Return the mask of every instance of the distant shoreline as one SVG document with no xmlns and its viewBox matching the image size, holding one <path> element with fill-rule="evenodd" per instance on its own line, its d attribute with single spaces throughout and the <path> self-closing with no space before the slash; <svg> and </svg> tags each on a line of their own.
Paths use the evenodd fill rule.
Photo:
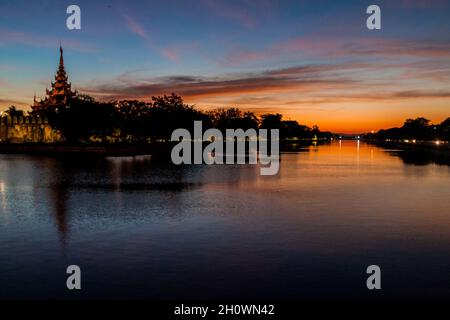
<svg viewBox="0 0 450 320">
<path fill-rule="evenodd" d="M 51 156 L 97 156 L 101 157 L 112 156 L 128 156 L 151 155 L 169 155 L 174 144 L 173 142 L 157 142 L 146 144 L 93 144 L 89 145 L 75 144 L 51 144 L 29 143 L 0 143 L 0 154 L 46 155 Z M 367 143 L 375 145 L 386 149 L 393 148 L 408 151 L 432 153 L 450 153 L 450 143 L 443 142 L 438 145 L 434 142 L 419 142 L 415 143 L 411 142 L 371 140 L 361 140 Z M 309 146 L 314 145 L 312 141 L 307 140 L 303 141 L 281 141 L 280 146 L 280 152 L 295 152 Z M 319 146 L 320 145 L 331 141 L 318 141 Z"/>
<path fill-rule="evenodd" d="M 44 143 L 0 143 L 0 154 L 13 154 L 36 155 L 61 156 L 128 156 L 151 155 L 166 155 L 170 156 L 171 150 L 176 142 L 154 142 L 156 143 L 140 144 L 75 144 L 53 143 L 46 144 Z M 280 141 L 280 151 L 285 152 L 299 151 L 303 148 L 314 145 L 314 141 L 310 140 L 296 140 L 294 141 Z M 330 141 L 315 141 L 316 144 L 321 145 Z"/>
<path fill-rule="evenodd" d="M 156 144 L 136 145 L 76 145 L 54 144 L 0 144 L 0 154 L 16 154 L 62 156 L 133 156 L 153 154 L 163 154 L 170 151 L 172 144 L 168 143 L 154 143 Z"/>
<path fill-rule="evenodd" d="M 397 148 L 405 150 L 415 151 L 438 152 L 450 152 L 450 142 L 439 142 L 439 144 L 434 141 L 415 142 L 412 140 L 408 140 L 408 142 L 404 141 L 394 141 L 372 140 L 363 140 L 370 144 L 373 144 L 380 147 L 387 148 Z"/>
</svg>

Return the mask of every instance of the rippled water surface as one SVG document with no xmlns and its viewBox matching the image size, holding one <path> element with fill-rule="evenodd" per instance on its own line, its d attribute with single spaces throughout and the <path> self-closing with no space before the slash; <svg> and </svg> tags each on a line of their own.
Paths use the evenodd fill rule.
<svg viewBox="0 0 450 320">
<path fill-rule="evenodd" d="M 334 298 L 370 297 L 403 298 L 450 298 L 450 166 L 432 161 L 416 163 L 403 154 L 352 141 L 303 149 L 302 153 L 283 153 L 279 175 L 271 177 L 260 175 L 258 166 L 173 166 L 153 161 L 150 157 L 91 159 L 50 158 L 19 155 L 0 155 L 0 298 L 146 298 L 161 299 L 212 298 Z M 365 286 L 367 265 L 379 264 L 382 271 L 382 292 L 368 292 Z M 82 268 L 82 289 L 79 293 L 66 291 L 66 266 L 76 264 Z"/>
</svg>

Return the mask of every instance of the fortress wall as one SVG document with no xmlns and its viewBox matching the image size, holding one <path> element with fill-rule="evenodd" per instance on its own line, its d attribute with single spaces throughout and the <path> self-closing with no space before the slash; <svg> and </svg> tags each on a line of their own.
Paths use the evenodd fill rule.
<svg viewBox="0 0 450 320">
<path fill-rule="evenodd" d="M 17 143 L 54 143 L 63 141 L 63 137 L 59 131 L 51 127 L 46 118 L 32 117 L 31 116 L 17 117 L 4 116 L 0 118 L 0 142 Z"/>
</svg>

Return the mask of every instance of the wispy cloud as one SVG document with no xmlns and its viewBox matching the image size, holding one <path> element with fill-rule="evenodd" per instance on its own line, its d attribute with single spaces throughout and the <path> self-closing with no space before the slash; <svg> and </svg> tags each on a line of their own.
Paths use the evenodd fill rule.
<svg viewBox="0 0 450 320">
<path fill-rule="evenodd" d="M 166 46 L 162 46 L 157 43 L 155 39 L 152 39 L 148 31 L 135 19 L 128 14 L 123 15 L 129 30 L 135 34 L 142 39 L 147 47 L 154 51 L 158 52 L 161 56 L 167 60 L 174 62 L 180 62 L 181 56 L 181 50 L 188 47 L 192 48 L 195 45 L 189 45 L 189 46 L 181 44 L 172 45 Z"/>
<path fill-rule="evenodd" d="M 140 37 L 145 40 L 149 40 L 149 36 L 142 26 L 134 19 L 128 15 L 126 14 L 124 14 L 124 18 L 130 30 L 134 33 Z"/>
<path fill-rule="evenodd" d="M 398 75 L 403 69 L 403 65 L 396 66 L 395 64 L 376 65 L 365 63 L 338 63 L 336 64 L 324 64 L 306 65 L 275 69 L 258 72 L 229 74 L 215 77 L 189 76 L 175 76 L 152 78 L 136 78 L 130 74 L 118 76 L 115 80 L 107 83 L 85 86 L 84 90 L 90 94 L 101 96 L 104 99 L 140 99 L 149 100 L 151 96 L 175 92 L 183 96 L 186 100 L 200 103 L 204 105 L 210 103 L 235 103 L 244 102 L 248 104 L 257 104 L 276 101 L 279 106 L 291 103 L 302 104 L 320 104 L 334 102 L 338 103 L 373 100 L 405 99 L 421 97 L 434 98 L 448 98 L 450 91 L 443 89 L 445 83 L 435 87 L 422 85 L 419 78 L 414 79 L 414 84 L 406 81 L 401 85 L 396 85 Z M 395 72 L 382 81 L 365 77 L 366 75 L 380 70 L 391 69 Z M 418 68 L 426 68 L 422 63 Z"/>
<path fill-rule="evenodd" d="M 332 85 L 339 86 L 348 81 L 344 79 L 330 79 L 318 78 L 312 75 L 313 71 L 301 73 L 297 71 L 301 68 L 296 68 L 297 72 L 293 71 L 289 74 L 287 70 L 283 69 L 274 71 L 275 70 L 252 74 L 238 74 L 212 78 L 196 76 L 175 76 L 134 80 L 129 79 L 125 82 L 115 82 L 98 86 L 93 90 L 89 88 L 85 88 L 88 92 L 93 94 L 100 93 L 109 93 L 112 99 L 127 97 L 142 98 L 149 98 L 153 95 L 176 92 L 188 98 L 195 98 L 216 96 L 235 95 L 262 92 L 277 92 L 303 89 L 316 87 L 320 85 Z M 319 66 L 315 74 L 316 76 L 320 70 Z M 120 75 L 118 78 L 123 79 Z"/>
<path fill-rule="evenodd" d="M 22 100 L 10 99 L 6 99 L 0 98 L 0 106 L 6 106 L 2 109 L 8 108 L 6 107 L 12 105 L 19 106 L 24 106 L 28 104 L 26 102 Z"/>
<path fill-rule="evenodd" d="M 396 57 L 439 58 L 450 58 L 450 39 L 442 40 L 413 40 L 390 38 L 361 37 L 355 38 L 333 38 L 323 37 L 319 38 L 313 37 L 297 37 L 287 40 L 273 43 L 258 51 L 248 50 L 235 50 L 225 55 L 221 65 L 228 66 L 239 66 L 244 64 L 275 59 L 279 59 L 287 56 L 325 58 L 352 57 L 368 58 L 379 57 Z"/>
</svg>

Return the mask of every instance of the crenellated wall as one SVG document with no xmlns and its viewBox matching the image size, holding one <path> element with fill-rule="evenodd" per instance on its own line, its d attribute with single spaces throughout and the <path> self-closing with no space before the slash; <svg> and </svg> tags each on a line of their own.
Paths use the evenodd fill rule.
<svg viewBox="0 0 450 320">
<path fill-rule="evenodd" d="M 0 118 L 0 142 L 17 143 L 54 143 L 63 141 L 63 137 L 59 131 L 51 127 L 46 118 L 42 118 L 29 116 L 17 117 L 4 116 Z"/>
</svg>

